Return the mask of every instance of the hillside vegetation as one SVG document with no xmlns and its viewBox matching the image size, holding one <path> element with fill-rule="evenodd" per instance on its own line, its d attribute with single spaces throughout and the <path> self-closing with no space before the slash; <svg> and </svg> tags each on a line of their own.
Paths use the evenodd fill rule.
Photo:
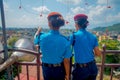
<svg viewBox="0 0 120 80">
<path fill-rule="evenodd" d="M 103 27 L 97 27 L 92 29 L 92 30 L 97 31 L 107 31 L 105 30 L 111 31 L 115 31 L 120 32 L 120 23 L 116 24 L 111 25 L 113 26 Z"/>
</svg>

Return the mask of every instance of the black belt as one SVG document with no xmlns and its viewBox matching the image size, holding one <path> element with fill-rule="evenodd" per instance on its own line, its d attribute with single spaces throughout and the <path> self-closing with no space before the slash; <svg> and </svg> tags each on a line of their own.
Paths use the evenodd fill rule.
<svg viewBox="0 0 120 80">
<path fill-rule="evenodd" d="M 42 63 L 42 66 L 49 67 L 59 67 L 63 65 L 63 63 L 54 64 Z"/>
<path fill-rule="evenodd" d="M 91 61 L 87 63 L 85 63 L 79 64 L 81 63 L 75 63 L 75 66 L 78 67 L 82 67 L 80 68 L 86 67 L 93 63 L 95 63 L 95 60 Z"/>
</svg>

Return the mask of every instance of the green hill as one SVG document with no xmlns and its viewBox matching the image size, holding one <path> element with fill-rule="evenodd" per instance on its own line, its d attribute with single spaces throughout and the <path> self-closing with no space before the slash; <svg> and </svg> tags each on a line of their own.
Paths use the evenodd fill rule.
<svg viewBox="0 0 120 80">
<path fill-rule="evenodd" d="M 105 27 L 97 27 L 92 29 L 92 30 L 97 31 L 107 31 L 105 30 L 111 31 L 115 31 L 120 32 L 120 23 L 116 24 L 115 24 L 111 26 Z"/>
</svg>

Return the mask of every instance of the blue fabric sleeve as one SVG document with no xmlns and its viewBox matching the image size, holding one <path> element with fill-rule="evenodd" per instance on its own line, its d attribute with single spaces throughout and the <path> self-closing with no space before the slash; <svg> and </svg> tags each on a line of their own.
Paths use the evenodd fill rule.
<svg viewBox="0 0 120 80">
<path fill-rule="evenodd" d="M 65 52 L 64 57 L 65 58 L 69 58 L 73 55 L 72 54 L 70 46 L 70 43 L 68 41 L 68 45 L 67 43 Z"/>
<path fill-rule="evenodd" d="M 40 37 L 43 33 L 42 32 L 38 34 L 40 35 L 35 35 L 34 38 L 34 45 L 39 45 L 39 41 Z"/>
<path fill-rule="evenodd" d="M 94 40 L 95 44 L 94 42 L 94 48 L 98 46 L 98 41 L 96 35 Z"/>
<path fill-rule="evenodd" d="M 74 34 L 70 35 L 70 43 L 72 46 L 73 42 L 73 35 Z"/>
</svg>

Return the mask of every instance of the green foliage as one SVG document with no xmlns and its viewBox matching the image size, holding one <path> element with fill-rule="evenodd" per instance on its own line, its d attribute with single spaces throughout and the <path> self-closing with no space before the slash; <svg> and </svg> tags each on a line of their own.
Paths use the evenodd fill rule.
<svg viewBox="0 0 120 80">
<path fill-rule="evenodd" d="M 105 31 L 106 29 L 106 27 L 97 27 L 92 29 L 95 31 Z"/>
<path fill-rule="evenodd" d="M 13 37 L 8 39 L 7 44 L 8 42 L 8 47 L 11 48 L 13 47 L 15 43 L 18 39 L 19 38 L 15 36 Z"/>
<path fill-rule="evenodd" d="M 105 63 L 119 63 L 120 61 L 119 62 L 120 58 L 120 55 L 116 55 L 108 54 L 107 56 L 106 54 L 106 59 Z M 105 67 L 105 74 L 109 75 L 111 70 L 108 66 L 106 69 Z M 117 68 L 116 67 L 116 69 L 117 69 Z"/>
<path fill-rule="evenodd" d="M 112 31 L 116 31 L 120 32 L 120 23 L 116 24 L 115 24 L 111 26 L 105 27 L 97 27 L 92 30 L 99 31 L 106 31 L 104 30 Z"/>
<path fill-rule="evenodd" d="M 8 47 L 11 48 L 15 45 L 13 44 L 19 39 L 16 37 L 11 37 L 13 38 L 9 38 L 7 42 L 8 42 Z M 4 69 L 1 73 L 0 71 L 0 80 L 8 80 L 6 79 L 6 75 L 7 75 L 5 70 Z M 12 65 L 13 73 L 12 77 L 13 76 L 14 78 L 17 74 L 18 76 L 17 69 L 17 65 Z M 11 52 L 9 52 L 9 54 L 10 56 Z M 20 67 L 20 69 L 21 69 L 21 68 Z M 19 69 L 19 71 L 20 71 L 20 70 Z"/>
<path fill-rule="evenodd" d="M 7 77 L 6 70 L 2 70 L 4 71 L 0 72 L 0 80 L 7 80 L 6 75 Z M 13 74 L 12 77 L 16 77 L 16 75 L 18 75 L 17 69 L 17 65 L 13 65 L 15 66 L 11 66 L 13 70 Z M 20 73 L 21 69 L 21 67 L 19 70 Z"/>
<path fill-rule="evenodd" d="M 99 43 L 100 45 L 101 48 L 103 43 L 104 44 L 106 45 L 106 49 L 109 50 L 119 50 L 120 42 L 116 40 L 104 40 Z M 107 54 L 106 56 L 106 60 L 105 63 L 119 63 L 120 61 L 120 55 Z M 110 74 L 110 68 L 105 68 L 105 74 L 108 74 L 106 75 Z"/>
<path fill-rule="evenodd" d="M 105 44 L 106 45 L 106 49 L 109 50 L 119 50 L 120 42 L 116 40 L 101 40 L 103 41 L 99 42 L 100 48 L 102 48 L 102 45 Z"/>
</svg>

